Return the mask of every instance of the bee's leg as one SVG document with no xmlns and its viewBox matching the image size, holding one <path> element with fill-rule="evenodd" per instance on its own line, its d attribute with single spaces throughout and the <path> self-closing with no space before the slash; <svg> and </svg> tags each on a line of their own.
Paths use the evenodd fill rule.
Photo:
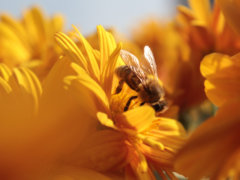
<svg viewBox="0 0 240 180">
<path fill-rule="evenodd" d="M 125 108 L 124 106 L 124 111 L 127 111 L 130 105 L 132 100 L 137 98 L 139 96 L 133 96 L 131 97 L 130 97 L 126 104 Z"/>
<path fill-rule="evenodd" d="M 116 89 L 115 94 L 117 94 L 121 92 L 124 82 L 124 80 L 122 78 L 119 82 L 119 83 Z"/>
<path fill-rule="evenodd" d="M 146 103 L 144 102 L 143 102 L 139 105 L 142 106 Z"/>
</svg>

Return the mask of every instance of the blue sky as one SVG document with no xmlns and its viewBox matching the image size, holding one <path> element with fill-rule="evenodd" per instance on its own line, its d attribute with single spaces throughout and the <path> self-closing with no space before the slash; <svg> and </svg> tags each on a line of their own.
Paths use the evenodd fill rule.
<svg viewBox="0 0 240 180">
<path fill-rule="evenodd" d="M 43 0 L 39 1 L 33 0 L 0 0 L 0 12 L 8 12 L 16 17 L 21 15 L 21 12 L 25 9 L 34 5 L 38 5 L 43 9 L 46 14 L 50 15 L 56 13 L 60 13 L 64 15 L 66 20 L 66 24 L 69 29 L 72 23 L 73 24 L 80 28 L 84 35 L 85 34 L 95 31 L 96 25 L 101 24 L 106 27 L 115 27 L 119 31 L 126 34 L 135 26 L 141 22 L 141 20 L 145 20 L 149 17 L 157 17 L 165 20 L 170 18 L 174 15 L 176 7 L 180 0 L 115 0 L 70 0 L 66 1 L 62 0 Z"/>
</svg>

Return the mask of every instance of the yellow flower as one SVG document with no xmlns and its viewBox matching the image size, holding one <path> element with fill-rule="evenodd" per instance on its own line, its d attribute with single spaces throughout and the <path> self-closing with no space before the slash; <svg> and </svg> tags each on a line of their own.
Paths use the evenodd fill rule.
<svg viewBox="0 0 240 180">
<path fill-rule="evenodd" d="M 136 93 L 125 84 L 122 90 L 119 94 L 114 94 L 119 81 L 115 75 L 115 69 L 123 63 L 119 55 L 121 48 L 121 44 L 116 44 L 112 35 L 108 32 L 104 30 L 102 26 L 98 26 L 97 29 L 99 45 L 99 50 L 93 49 L 76 28 L 76 37 L 80 43 L 80 48 L 67 36 L 62 33 L 57 33 L 56 38 L 66 57 L 72 61 L 71 66 L 75 71 L 77 75 L 65 77 L 65 80 L 69 93 L 73 94 L 76 99 L 79 100 L 80 107 L 84 107 L 88 113 L 85 118 L 90 117 L 99 121 L 94 132 L 86 138 L 84 142 L 71 154 L 65 158 L 66 163 L 71 166 L 88 168 L 104 174 L 109 177 L 120 178 L 149 179 L 155 179 L 153 172 L 157 171 L 163 177 L 167 175 L 172 178 L 174 178 L 172 165 L 174 154 L 184 141 L 185 137 L 185 132 L 181 125 L 175 120 L 162 117 L 156 117 L 153 109 L 147 105 L 139 107 L 140 100 L 136 99 L 130 106 L 128 111 L 124 112 L 123 110 L 129 98 Z M 83 95 L 83 91 L 88 94 Z"/>
<path fill-rule="evenodd" d="M 205 122 L 195 131 L 187 142 L 177 155 L 176 168 L 191 179 L 199 179 L 203 177 L 208 177 L 211 179 L 240 179 L 240 163 L 239 159 L 240 155 L 240 145 L 239 141 L 240 131 L 240 115 L 239 111 L 240 101 L 240 54 L 230 57 L 227 55 L 214 53 L 216 54 L 207 55 L 203 60 L 201 64 L 201 72 L 206 79 L 205 84 L 205 91 L 209 99 L 219 107 L 219 109 L 216 115 Z"/>
<path fill-rule="evenodd" d="M 54 32 L 62 31 L 63 23 L 63 19 L 61 16 L 57 15 L 51 18 L 45 17 L 41 10 L 37 7 L 33 7 L 32 9 L 25 11 L 22 19 L 16 20 L 10 16 L 6 14 L 1 14 L 0 27 L 0 61 L 5 63 L 10 67 L 23 66 L 27 66 L 34 70 L 34 71 L 39 77 L 44 78 L 52 66 L 58 58 L 60 51 L 57 47 L 54 42 Z"/>
</svg>

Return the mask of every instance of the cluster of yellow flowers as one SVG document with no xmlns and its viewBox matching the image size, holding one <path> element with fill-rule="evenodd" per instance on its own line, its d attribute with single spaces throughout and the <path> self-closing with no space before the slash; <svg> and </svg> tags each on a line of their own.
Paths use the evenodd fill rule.
<svg viewBox="0 0 240 180">
<path fill-rule="evenodd" d="M 240 24 L 238 18 L 240 14 L 240 3 L 236 0 L 217 0 L 211 8 L 210 0 L 189 0 L 189 7 L 179 6 L 175 20 L 164 24 L 156 20 L 151 20 L 136 29 L 131 39 L 122 38 L 113 30 L 106 31 L 100 24 L 97 28 L 97 32 L 85 38 L 74 25 L 70 32 L 62 32 L 64 24 L 62 16 L 45 17 L 40 8 L 34 7 L 26 11 L 21 19 L 17 20 L 6 14 L 1 14 L 0 21 L 0 180 L 7 180 L 118 180 L 122 179 L 133 180 L 178 179 L 179 173 L 192 180 L 204 178 L 217 179 L 240 179 L 240 109 Z M 126 62 L 122 53 L 130 52 L 137 57 L 141 57 L 145 45 L 149 46 L 153 52 L 157 66 L 159 82 L 164 89 L 168 109 L 158 113 L 147 103 L 142 103 L 143 99 L 134 88 L 130 87 L 130 83 L 125 82 L 120 92 L 116 93 L 120 83 L 116 70 Z M 131 55 L 125 53 L 126 58 L 136 58 Z M 133 70 L 127 78 L 133 77 Z M 211 118 L 202 117 L 204 113 Z M 204 121 L 202 124 L 198 126 L 199 121 Z M 141 81 L 138 85 L 142 87 Z"/>
</svg>

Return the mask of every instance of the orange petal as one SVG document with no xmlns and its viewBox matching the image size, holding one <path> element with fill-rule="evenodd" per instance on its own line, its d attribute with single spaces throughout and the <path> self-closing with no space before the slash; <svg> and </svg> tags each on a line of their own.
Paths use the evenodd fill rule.
<svg viewBox="0 0 240 180">
<path fill-rule="evenodd" d="M 222 10 L 225 17 L 226 17 L 226 21 L 230 23 L 230 24 L 234 29 L 235 30 L 239 33 L 240 33 L 240 23 L 239 19 L 240 13 L 239 9 L 240 7 L 240 1 L 238 0 L 218 0 L 218 2 Z"/>
<path fill-rule="evenodd" d="M 212 75 L 216 73 L 218 73 L 223 69 L 227 68 L 233 65 L 233 63 L 228 55 L 226 55 L 218 53 L 212 53 L 212 54 L 205 56 L 203 60 L 202 61 L 200 69 L 203 76 L 207 78 Z"/>
<path fill-rule="evenodd" d="M 216 179 L 222 171 L 221 171 L 226 162 L 230 159 L 231 156 L 236 150 L 240 148 L 240 144 L 238 139 L 240 130 L 240 119 L 239 121 L 240 114 L 239 107 L 240 103 L 238 102 L 227 104 L 220 108 L 216 116 L 204 122 L 192 135 L 185 145 L 179 152 L 176 158 L 176 164 L 175 164 L 177 171 L 185 175 L 191 179 L 200 179 L 201 177 L 208 176 L 212 179 Z"/>
<path fill-rule="evenodd" d="M 63 154 L 67 153 L 71 151 L 81 144 L 82 140 L 95 128 L 96 119 L 93 119 L 91 115 L 84 111 L 82 107 L 83 105 L 64 88 L 65 84 L 63 79 L 67 76 L 74 75 L 76 74 L 72 68 L 71 65 L 72 62 L 68 59 L 64 58 L 59 60 L 58 60 L 46 78 L 43 86 L 43 90 L 42 97 L 40 103 L 40 107 L 38 119 L 38 124 L 36 128 L 36 133 L 39 139 L 35 143 L 37 148 L 38 146 L 39 159 L 41 158 L 46 159 L 52 161 L 63 156 Z"/>
<path fill-rule="evenodd" d="M 38 108 L 38 104 L 41 94 L 42 88 L 40 83 L 35 74 L 26 68 L 15 68 L 12 72 L 7 66 L 0 64 L 1 73 L 0 82 L 0 100 L 1 98 L 0 107 L 0 133 L 0 155 L 1 163 L 0 167 L 1 171 L 7 171 L 5 172 L 0 172 L 0 173 L 7 174 L 11 171 L 22 169 L 20 171 L 28 166 L 34 161 L 32 157 L 32 149 L 37 148 L 31 143 L 36 141 L 34 134 L 35 134 L 35 128 L 37 122 L 35 116 L 37 113 Z"/>
<path fill-rule="evenodd" d="M 221 54 L 215 53 L 205 57 L 202 62 L 200 67 L 202 75 L 206 77 L 205 86 L 205 90 L 208 97 L 212 102 L 219 106 L 232 99 L 239 98 L 240 96 L 240 73 L 239 58 L 240 60 L 239 54 L 236 55 L 231 58 L 229 56 Z"/>
<path fill-rule="evenodd" d="M 35 177 L 32 177 L 32 179 L 43 180 L 97 180 L 111 180 L 111 178 L 106 176 L 105 175 L 93 170 L 85 168 L 79 168 L 68 166 L 69 167 L 64 167 L 58 168 L 39 178 Z"/>
<path fill-rule="evenodd" d="M 155 148 L 145 144 L 142 145 L 142 149 L 145 155 L 152 160 L 164 166 L 171 167 L 172 165 L 173 158 L 177 150 L 185 143 L 186 139 L 186 133 L 182 125 L 177 121 L 173 119 L 165 118 L 158 118 L 158 119 L 154 121 L 151 127 L 144 133 L 141 133 L 147 138 L 151 139 L 154 141 L 161 143 L 164 147 L 164 149 L 160 150 L 159 148 Z"/>
<path fill-rule="evenodd" d="M 122 166 L 127 162 L 124 162 L 128 159 L 126 158 L 128 150 L 125 141 L 124 135 L 114 130 L 100 130 L 102 131 L 97 131 L 91 134 L 75 152 L 70 155 L 72 156 L 65 159 L 71 164 L 83 167 L 87 167 L 102 172 L 108 172 L 111 170 L 118 170 L 122 168 Z"/>
</svg>

